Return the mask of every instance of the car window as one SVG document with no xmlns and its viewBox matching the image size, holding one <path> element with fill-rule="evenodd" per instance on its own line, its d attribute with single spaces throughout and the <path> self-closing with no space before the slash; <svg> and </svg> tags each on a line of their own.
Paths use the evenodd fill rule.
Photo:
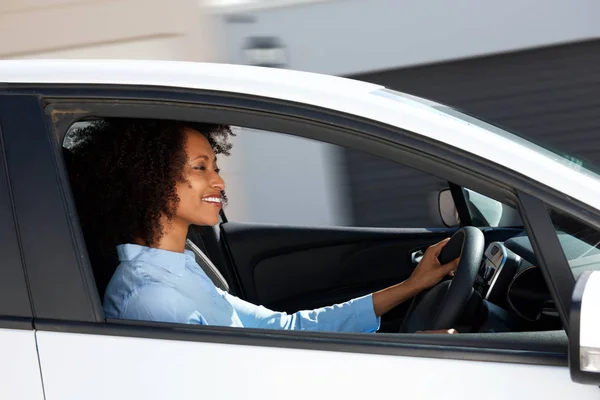
<svg viewBox="0 0 600 400">
<path fill-rule="evenodd" d="M 230 158 L 218 155 L 220 174 L 227 183 L 226 191 L 230 200 L 226 211 L 228 221 L 254 222 L 287 225 L 427 227 L 443 226 L 437 204 L 440 191 L 449 185 L 445 180 L 358 151 L 270 131 L 234 127 L 233 147 Z M 446 230 L 421 232 L 426 238 L 418 242 L 411 231 L 408 237 L 398 237 L 399 242 L 392 247 L 387 239 L 366 253 L 366 244 L 353 238 L 352 242 L 330 246 L 316 245 L 313 252 L 308 252 L 306 242 L 297 248 L 280 234 L 277 227 L 248 227 L 241 224 L 224 224 L 219 231 L 230 257 L 230 268 L 240 277 L 239 285 L 245 284 L 242 293 L 248 293 L 246 300 L 277 310 L 292 312 L 301 309 L 310 309 L 347 300 L 341 296 L 357 297 L 374 290 L 370 285 L 361 287 L 364 281 L 372 279 L 376 288 L 388 281 L 394 284 L 408 277 L 416 264 L 419 252 L 432 242 L 434 236 L 440 239 L 447 234 Z M 109 280 L 118 260 L 101 259 L 88 243 L 88 252 L 100 294 L 103 288 L 101 279 Z M 495 218 L 499 224 L 496 205 L 485 207 L 485 197 L 472 195 L 472 203 L 490 219 Z M 486 331 L 515 331 L 523 328 L 501 320 L 486 325 Z M 76 143 L 68 135 L 63 144 L 67 150 Z M 336 291 L 340 281 L 349 290 L 343 293 Z M 322 290 L 334 295 L 312 295 Z M 288 298 L 289 288 L 296 290 L 293 297 Z M 351 262 L 346 262 L 347 255 L 352 255 Z M 507 306 L 500 313 L 510 312 Z M 314 278 L 319 272 L 322 279 Z M 272 289 L 274 281 L 278 290 Z M 264 251 L 265 247 L 276 251 Z M 68 159 L 68 151 L 63 154 Z M 314 262 L 320 258 L 322 263 Z"/>
<path fill-rule="evenodd" d="M 447 182 L 437 177 L 364 152 L 313 140 L 267 131 L 235 127 L 237 134 L 233 141 L 232 156 L 220 160 L 230 202 L 225 212 L 229 221 L 315 226 L 395 227 L 400 228 L 427 227 L 444 227 L 437 206 L 438 192 L 447 186 Z"/>
<path fill-rule="evenodd" d="M 467 212 L 471 222 L 467 224 L 479 227 L 508 227 L 519 228 L 523 226 L 521 218 L 516 208 L 484 195 L 466 187 L 461 187 L 458 192 L 464 199 Z M 451 194 L 451 189 L 440 192 L 439 203 L 439 211 L 444 224 L 449 227 L 458 227 L 461 223 L 460 217 L 454 199 L 455 194 Z"/>
<path fill-rule="evenodd" d="M 517 210 L 513 207 L 486 196 L 467 188 L 463 188 L 465 199 L 472 221 L 475 226 L 486 227 L 519 227 L 523 226 L 521 219 Z"/>
<path fill-rule="evenodd" d="M 588 270 L 600 270 L 600 230 L 561 211 L 548 207 L 549 214 L 566 258 L 575 277 Z"/>
</svg>

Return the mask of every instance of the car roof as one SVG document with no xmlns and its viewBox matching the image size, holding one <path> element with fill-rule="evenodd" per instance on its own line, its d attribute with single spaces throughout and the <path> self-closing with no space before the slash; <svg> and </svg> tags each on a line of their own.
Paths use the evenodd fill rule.
<svg viewBox="0 0 600 400">
<path fill-rule="evenodd" d="M 43 84 L 106 84 L 198 89 L 246 94 L 301 103 L 347 113 L 402 128 L 474 154 L 506 167 L 568 195 L 600 210 L 600 177 L 558 156 L 508 133 L 489 129 L 449 114 L 436 104 L 400 93 L 391 94 L 382 86 L 350 79 L 300 71 L 239 65 L 169 61 L 123 60 L 2 60 L 0 64 L 0 83 Z"/>
<path fill-rule="evenodd" d="M 165 87 L 179 87 L 251 94 L 284 99 L 286 93 L 302 94 L 329 91 L 344 94 L 368 93 L 382 86 L 350 79 L 313 73 L 282 69 L 229 64 L 187 62 L 177 61 L 123 60 L 1 60 L 0 65 L 0 82 L 9 83 L 84 83 L 130 85 L 143 85 Z"/>
</svg>

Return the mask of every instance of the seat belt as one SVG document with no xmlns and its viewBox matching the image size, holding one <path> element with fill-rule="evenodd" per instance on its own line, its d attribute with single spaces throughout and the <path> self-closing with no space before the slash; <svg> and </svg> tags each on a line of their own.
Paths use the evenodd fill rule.
<svg viewBox="0 0 600 400">
<path fill-rule="evenodd" d="M 186 239 L 186 249 L 190 250 L 194 253 L 195 257 L 197 263 L 205 273 L 211 280 L 215 286 L 226 292 L 229 292 L 230 288 L 226 280 L 220 272 L 216 267 L 210 260 L 200 249 L 200 248 L 189 239 Z"/>
</svg>

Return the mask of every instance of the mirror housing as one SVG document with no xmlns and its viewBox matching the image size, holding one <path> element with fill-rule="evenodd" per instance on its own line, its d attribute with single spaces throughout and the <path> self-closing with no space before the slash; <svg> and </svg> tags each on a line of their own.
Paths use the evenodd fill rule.
<svg viewBox="0 0 600 400">
<path fill-rule="evenodd" d="M 600 271 L 585 271 L 577 280 L 572 299 L 569 324 L 569 364 L 572 380 L 579 383 L 596 385 L 600 385 Z"/>
<path fill-rule="evenodd" d="M 457 227 L 460 223 L 457 210 L 451 193 L 450 189 L 445 189 L 440 191 L 438 197 L 438 209 L 441 219 L 445 226 L 450 227 Z"/>
</svg>

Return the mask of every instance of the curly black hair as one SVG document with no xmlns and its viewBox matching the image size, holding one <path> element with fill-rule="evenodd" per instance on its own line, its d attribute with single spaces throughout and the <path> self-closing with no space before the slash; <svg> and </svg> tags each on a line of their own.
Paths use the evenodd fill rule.
<svg viewBox="0 0 600 400">
<path fill-rule="evenodd" d="M 72 144 L 65 152 L 71 185 L 82 229 L 91 258 L 114 258 L 116 245 L 126 243 L 135 243 L 138 239 L 151 246 L 160 240 L 164 230 L 160 220 L 163 214 L 170 218 L 174 217 L 179 199 L 176 193 L 176 182 L 185 182 L 183 171 L 187 158 L 185 150 L 185 127 L 193 128 L 205 136 L 216 154 L 228 155 L 232 146 L 229 140 L 233 134 L 229 126 L 212 124 L 192 123 L 162 120 L 113 118 L 94 121 L 69 133 L 68 139 Z"/>
</svg>

